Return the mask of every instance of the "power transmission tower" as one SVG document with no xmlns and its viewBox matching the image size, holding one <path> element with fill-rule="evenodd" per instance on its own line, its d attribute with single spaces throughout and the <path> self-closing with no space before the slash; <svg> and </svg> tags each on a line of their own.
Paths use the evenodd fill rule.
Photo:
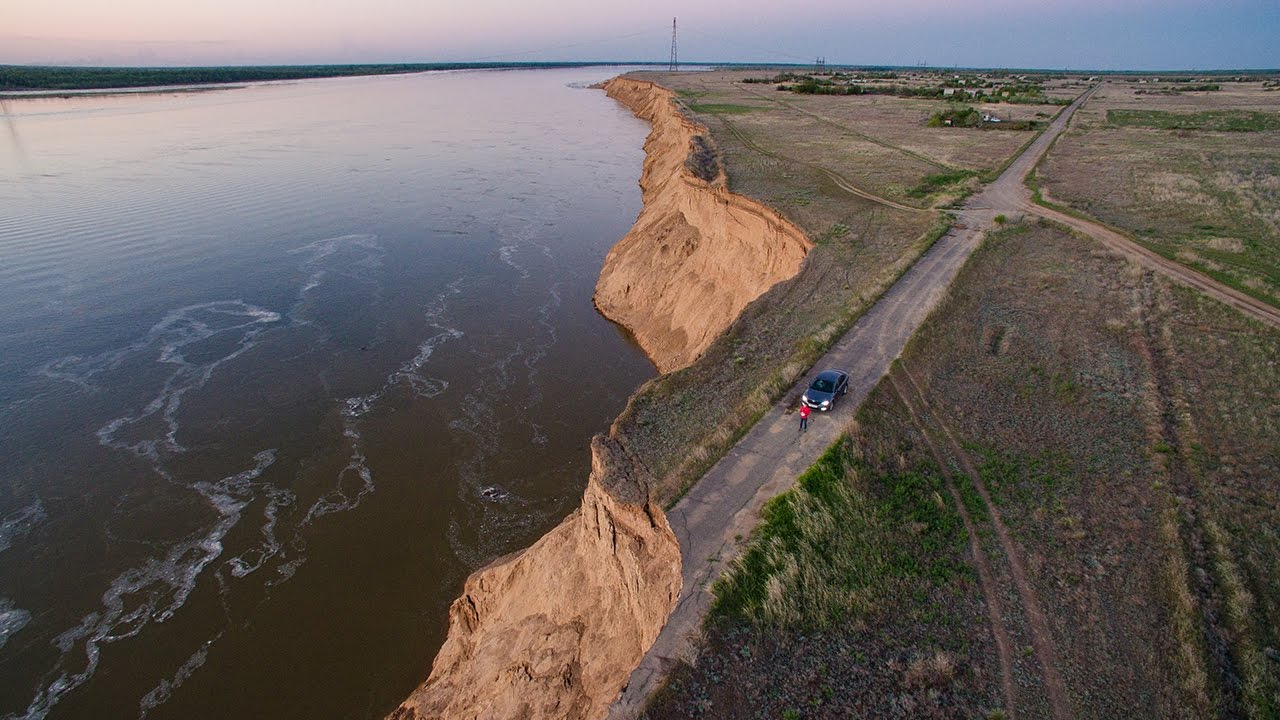
<svg viewBox="0 0 1280 720">
<path fill-rule="evenodd" d="M 676 18 L 673 16 L 671 45 L 669 71 L 674 72 L 677 70 L 678 66 L 677 43 L 676 22 Z"/>
<path fill-rule="evenodd" d="M 816 58 L 815 63 L 815 74 L 820 74 L 825 71 L 825 64 L 826 66 L 825 56 Z"/>
</svg>

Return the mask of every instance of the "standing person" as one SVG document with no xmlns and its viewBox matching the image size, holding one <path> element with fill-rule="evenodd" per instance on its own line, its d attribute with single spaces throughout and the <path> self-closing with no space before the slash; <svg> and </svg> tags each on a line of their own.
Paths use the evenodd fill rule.
<svg viewBox="0 0 1280 720">
<path fill-rule="evenodd" d="M 800 419 L 800 431 L 807 431 L 808 418 L 809 418 L 811 410 L 808 406 L 802 403 L 799 413 Z"/>
</svg>

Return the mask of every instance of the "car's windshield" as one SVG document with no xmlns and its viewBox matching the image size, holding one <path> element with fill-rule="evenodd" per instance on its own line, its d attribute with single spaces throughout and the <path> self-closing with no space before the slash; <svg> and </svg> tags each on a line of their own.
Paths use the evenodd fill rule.
<svg viewBox="0 0 1280 720">
<path fill-rule="evenodd" d="M 818 378 L 811 384 L 810 389 L 821 392 L 832 392 L 835 384 L 830 380 L 823 378 Z"/>
</svg>

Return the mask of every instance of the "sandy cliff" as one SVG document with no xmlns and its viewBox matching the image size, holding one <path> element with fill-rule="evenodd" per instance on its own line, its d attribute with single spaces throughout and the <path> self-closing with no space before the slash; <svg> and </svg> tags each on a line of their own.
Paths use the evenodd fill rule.
<svg viewBox="0 0 1280 720">
<path fill-rule="evenodd" d="M 592 442 L 593 468 L 580 508 L 530 548 L 498 560 L 472 575 L 450 610 L 449 633 L 427 680 L 391 716 L 394 720 L 494 718 L 601 718 L 669 617 L 681 588 L 680 547 L 660 508 L 649 500 L 650 475 L 615 439 L 599 436 Z M 772 210 L 726 190 L 724 175 L 706 129 L 681 116 L 670 91 L 646 82 L 616 78 L 605 85 L 609 94 L 652 123 L 641 181 L 644 206 L 632 230 L 609 252 L 594 297 L 602 313 L 629 328 L 663 373 L 689 365 L 735 319 L 744 306 L 779 281 L 794 276 L 811 245 L 804 233 Z"/>
<path fill-rule="evenodd" d="M 629 328 L 662 373 L 680 368 L 693 362 L 749 303 L 778 282 L 794 276 L 811 245 L 804 232 L 771 209 L 726 190 L 724 176 L 706 129 L 680 114 L 671 91 L 648 82 L 616 77 L 604 85 L 607 93 L 654 126 L 645 143 L 646 158 L 641 179 L 643 208 L 631 230 L 608 254 L 596 288 L 595 302 L 602 314 Z"/>
<path fill-rule="evenodd" d="M 391 716 L 394 720 L 500 718 L 601 718 L 667 619 L 680 590 L 680 557 L 677 542 L 660 508 L 648 501 L 649 475 L 613 440 L 598 435 L 592 442 L 593 468 L 580 508 L 530 548 L 501 559 L 469 577 L 463 595 L 451 606 L 449 634 L 433 665 L 430 677 Z"/>
</svg>

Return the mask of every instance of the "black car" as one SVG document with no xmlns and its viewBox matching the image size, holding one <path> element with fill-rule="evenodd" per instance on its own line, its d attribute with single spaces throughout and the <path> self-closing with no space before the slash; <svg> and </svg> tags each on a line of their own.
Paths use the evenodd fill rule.
<svg viewBox="0 0 1280 720">
<path fill-rule="evenodd" d="M 835 370 L 825 370 L 816 377 L 802 396 L 801 400 L 806 405 L 820 411 L 830 410 L 834 405 L 838 397 L 847 393 L 848 387 L 848 376 L 846 372 Z"/>
</svg>

